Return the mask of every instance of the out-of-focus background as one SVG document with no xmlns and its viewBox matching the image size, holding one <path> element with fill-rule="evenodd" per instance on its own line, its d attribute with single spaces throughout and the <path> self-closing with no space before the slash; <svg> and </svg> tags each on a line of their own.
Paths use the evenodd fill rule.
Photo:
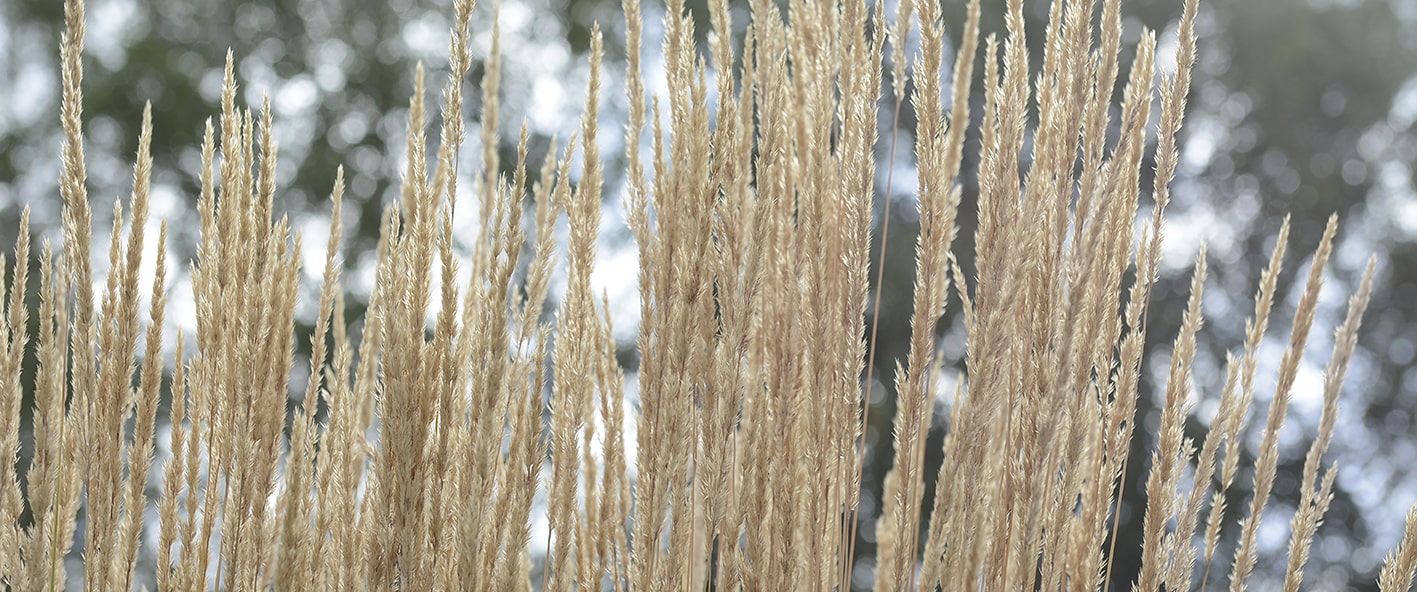
<svg viewBox="0 0 1417 592">
<path fill-rule="evenodd" d="M 1305 588 L 1372 590 L 1384 555 L 1399 540 L 1402 515 L 1417 498 L 1417 210 L 1412 168 L 1417 158 L 1417 0 L 1201 0 L 1200 45 L 1166 240 L 1162 280 L 1154 297 L 1137 440 L 1126 484 L 1115 577 L 1126 582 L 1135 574 L 1144 478 L 1158 393 L 1184 301 L 1190 266 L 1201 243 L 1208 243 L 1211 268 L 1189 437 L 1203 438 L 1219 397 L 1225 352 L 1239 349 L 1256 282 L 1284 215 L 1293 216 L 1292 238 L 1250 422 L 1262 423 L 1297 297 L 1293 279 L 1303 272 L 1328 215 L 1340 215 L 1339 242 L 1281 444 L 1281 474 L 1259 538 L 1265 558 L 1282 559 L 1304 454 L 1319 418 L 1321 373 L 1344 302 L 1370 253 L 1380 258 L 1378 281 L 1343 397 L 1343 409 L 1328 460 L 1339 464 L 1336 497 L 1315 542 Z M 256 107 L 269 95 L 280 145 L 278 212 L 288 213 L 307 239 L 307 290 L 315 294 L 329 210 L 327 198 L 338 164 L 347 168 L 345 270 L 353 318 L 360 314 L 370 286 L 379 212 L 396 197 L 414 62 L 430 68 L 430 88 L 442 83 L 450 22 L 448 0 L 347 0 L 342 2 L 175 0 L 91 0 L 89 8 L 84 95 L 86 143 L 98 245 L 105 245 L 114 199 L 127 197 L 142 105 L 151 100 L 155 114 L 153 216 L 171 220 L 170 252 L 183 263 L 195 253 L 197 176 L 203 121 L 218 112 L 224 54 L 233 50 L 243 101 Z M 515 133 L 524 120 L 531 131 L 532 165 L 539 165 L 555 137 L 568 138 L 582 107 L 590 26 L 598 20 L 605 30 L 609 76 L 602 127 L 619 130 L 622 120 L 623 31 L 618 0 L 502 0 L 499 19 L 503 55 L 500 142 L 503 163 L 514 163 Z M 12 245 L 20 211 L 29 206 L 39 235 L 58 244 L 58 58 L 63 3 L 52 0 L 10 0 L 0 4 L 0 245 Z M 909 134 L 914 122 L 908 111 L 902 115 L 895 188 L 884 187 L 888 143 L 882 141 L 876 224 L 890 199 L 891 230 L 885 262 L 878 370 L 874 372 L 857 575 L 869 578 L 881 479 L 889 468 L 892 368 L 906 351 L 915 229 Z M 596 285 L 610 291 L 623 365 L 635 370 L 635 253 L 621 216 L 619 162 L 612 157 Z M 493 1 L 477 6 L 463 171 L 472 170 L 480 154 L 479 83 L 492 38 Z M 1160 31 L 1162 64 L 1169 59 L 1182 0 L 1124 1 L 1126 62 L 1143 27 Z M 645 61 L 650 92 L 665 91 L 657 52 L 661 4 L 648 2 Z M 187 274 L 180 267 L 171 284 L 172 331 L 196 328 Z M 952 310 L 940 325 L 948 373 L 963 368 L 963 326 Z M 957 249 L 968 268 L 975 205 L 967 195 Z M 1025 0 L 1033 43 L 1042 40 L 1049 2 Z M 985 32 L 1002 32 L 1003 2 L 985 1 Z M 1233 518 L 1248 498 L 1249 475 L 1243 467 L 1230 503 Z M 935 467 L 948 416 L 937 412 L 930 447 Z M 946 5 L 947 31 L 962 28 L 964 1 Z M 689 0 L 701 34 L 708 29 L 706 0 Z M 887 88 L 882 100 L 881 132 L 888 135 L 894 101 Z M 601 134 L 605 154 L 623 153 L 620 133 Z M 1283 562 L 1261 560 L 1257 576 L 1274 577 Z M 733 1 L 739 33 L 747 17 L 746 2 Z M 1246 461 L 1250 467 L 1259 430 L 1249 431 Z M 313 296 L 302 311 L 303 332 L 314 317 Z M 303 386 L 305 369 L 298 362 L 293 384 Z"/>
</svg>

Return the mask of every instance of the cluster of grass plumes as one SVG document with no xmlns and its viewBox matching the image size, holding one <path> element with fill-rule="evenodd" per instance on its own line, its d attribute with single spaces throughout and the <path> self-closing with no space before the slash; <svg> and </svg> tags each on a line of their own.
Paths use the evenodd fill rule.
<svg viewBox="0 0 1417 592">
<path fill-rule="evenodd" d="M 128 216 L 117 206 L 105 280 L 91 270 L 92 225 L 80 124 L 84 5 L 68 0 L 63 48 L 63 249 L 34 256 L 24 221 L 12 266 L 0 363 L 0 444 L 18 449 L 23 363 L 34 356 L 33 456 L 22 484 L 13 461 L 0 463 L 0 582 L 14 590 L 66 589 L 65 556 L 81 552 L 84 590 L 133 589 L 139 547 L 155 538 L 156 587 L 165 590 L 849 589 L 853 575 L 870 352 L 867 317 L 878 107 L 890 49 L 895 97 L 914 106 L 920 228 L 909 354 L 896 374 L 895 462 L 884 486 L 874 577 L 876 590 L 1099 590 L 1108 579 L 1118 484 L 1128 462 L 1149 462 L 1139 590 L 1186 590 L 1224 576 L 1241 591 L 1257 561 L 1256 536 L 1278 465 L 1278 435 L 1313 320 L 1336 224 L 1319 238 L 1268 409 L 1248 508 L 1226 514 L 1287 238 L 1287 225 L 1261 279 L 1243 350 L 1229 358 L 1217 413 L 1201 446 L 1183 436 L 1207 260 L 1198 256 L 1188 306 L 1172 354 L 1156 447 L 1150 459 L 1129 459 L 1147 319 L 1195 44 L 1195 0 L 1185 2 L 1174 65 L 1157 66 L 1155 33 L 1143 32 L 1122 91 L 1120 0 L 1054 2 L 1042 65 L 1029 65 L 1020 0 L 1007 2 L 1005 34 L 979 39 L 980 2 L 971 1 L 957 52 L 948 52 L 938 3 L 901 0 L 896 16 L 861 0 L 829 2 L 753 0 L 748 33 L 736 44 L 726 0 L 709 2 L 713 35 L 704 62 L 682 0 L 668 2 L 663 52 L 670 95 L 648 100 L 640 69 L 641 15 L 638 0 L 627 0 L 626 208 L 641 258 L 637 441 L 630 447 L 607 304 L 592 288 L 604 174 L 598 144 L 602 45 L 594 34 L 583 124 L 561 154 L 530 171 L 525 132 L 509 179 L 496 154 L 498 44 L 484 57 L 482 167 L 470 174 L 480 225 L 454 229 L 472 1 L 457 0 L 436 151 L 428 155 L 421 66 L 411 102 L 402 197 L 383 217 L 376 278 L 360 338 L 351 338 L 340 273 L 342 173 L 334 181 L 329 239 L 303 405 L 287 417 L 302 242 L 277 210 L 271 113 L 240 108 L 229 59 L 220 114 L 202 141 L 199 249 L 191 271 L 198 323 L 195 339 L 163 334 L 168 264 L 160 248 L 145 321 L 139 277 L 147 221 L 152 115 L 144 113 Z M 1337 475 L 1322 459 L 1334 427 L 1341 383 L 1372 283 L 1371 262 L 1338 330 L 1323 382 L 1324 412 L 1304 464 L 1301 505 L 1293 517 L 1284 588 L 1295 591 Z M 942 375 L 934 327 L 950 301 L 959 301 L 968 332 L 967 378 L 955 389 L 942 468 L 927 476 L 922 458 Z M 966 281 L 952 254 L 975 67 L 983 61 L 975 279 Z M 1381 577 L 1382 591 L 1408 590 L 1417 564 L 1417 510 Z M 566 292 L 553 323 L 541 315 L 557 262 L 555 228 L 566 214 Z M 550 533 L 541 581 L 532 583 L 530 512 L 544 492 Z M 156 415 L 170 398 L 171 458 L 153 466 Z M 39 261 L 38 330 L 28 329 L 30 261 Z M 1223 523 L 1239 520 L 1233 558 L 1216 553 Z M 169 381 L 161 364 L 164 340 L 175 341 L 178 361 Z M 1142 187 L 1144 155 L 1155 140 L 1153 186 Z M 161 495 L 151 500 L 144 488 L 150 470 L 162 471 Z M 1133 232 L 1142 195 L 1154 198 L 1149 221 Z M 471 253 L 455 253 L 454 232 L 473 232 Z M 148 506 L 157 507 L 156 536 L 143 537 Z M 654 162 L 639 157 L 647 126 Z M 919 54 L 904 47 L 918 22 Z"/>
</svg>

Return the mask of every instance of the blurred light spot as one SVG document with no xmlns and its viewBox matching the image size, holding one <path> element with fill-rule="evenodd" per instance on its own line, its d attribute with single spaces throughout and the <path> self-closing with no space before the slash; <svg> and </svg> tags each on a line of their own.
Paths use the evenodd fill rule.
<svg viewBox="0 0 1417 592">
<path fill-rule="evenodd" d="M 315 76 L 316 82 L 321 89 L 328 93 L 338 93 L 343 91 L 346 81 L 345 74 L 340 67 L 326 63 L 315 67 Z"/>
<path fill-rule="evenodd" d="M 1323 555 L 1325 563 L 1339 563 L 1346 559 L 1350 553 L 1350 547 L 1344 537 L 1338 536 L 1327 536 L 1322 539 L 1321 551 Z"/>
<path fill-rule="evenodd" d="M 1407 80 L 1394 97 L 1389 119 L 1390 123 L 1400 131 L 1406 131 L 1417 118 L 1417 76 Z"/>
<path fill-rule="evenodd" d="M 1320 100 L 1320 107 L 1322 111 L 1326 116 L 1334 118 L 1341 116 L 1346 111 L 1347 98 L 1341 89 L 1335 86 L 1330 86 L 1323 94 Z"/>
<path fill-rule="evenodd" d="M 1362 161 L 1355 159 L 1349 159 L 1343 163 L 1342 172 L 1342 177 L 1346 184 L 1354 186 L 1362 184 L 1367 179 L 1367 167 Z"/>
<path fill-rule="evenodd" d="M 1411 363 L 1415 355 L 1414 345 L 1411 339 L 1405 336 L 1400 336 L 1393 340 L 1388 349 L 1388 356 L 1392 363 L 1401 366 L 1405 366 Z"/>
<path fill-rule="evenodd" d="M 1310 172 L 1314 177 L 1321 178 L 1325 178 L 1330 176 L 1337 170 L 1337 163 L 1333 156 L 1327 152 L 1317 152 L 1311 157 L 1309 166 Z"/>
<path fill-rule="evenodd" d="M 34 121 L 44 116 L 52 109 L 55 102 L 55 90 L 59 83 L 53 71 L 46 65 L 35 62 L 22 62 L 16 65 L 19 70 L 14 79 L 14 89 L 26 89 L 22 92 L 13 92 L 7 93 L 9 117 L 16 121 Z"/>
<path fill-rule="evenodd" d="M 108 2 L 100 3 L 90 9 L 87 21 L 87 33 L 85 37 L 86 53 L 97 57 L 104 67 L 111 71 L 117 71 L 127 63 L 126 47 L 131 40 L 146 34 L 147 22 L 138 14 L 136 3 L 129 0 L 113 0 Z"/>
<path fill-rule="evenodd" d="M 1411 424 L 1410 416 L 1406 411 L 1399 409 L 1392 409 L 1384 416 L 1384 427 L 1390 436 L 1399 438 L 1409 436 L 1409 431 Z"/>
<path fill-rule="evenodd" d="M 295 116 L 306 111 L 316 104 L 318 97 L 317 88 L 308 75 L 299 75 L 280 85 L 274 99 L 274 108 L 279 115 L 286 116 Z"/>
<path fill-rule="evenodd" d="M 449 36 L 449 25 L 437 13 L 429 12 L 418 18 L 406 23 L 401 32 L 401 38 L 404 45 L 413 57 L 429 62 L 441 61 L 444 57 L 448 50 Z"/>
</svg>

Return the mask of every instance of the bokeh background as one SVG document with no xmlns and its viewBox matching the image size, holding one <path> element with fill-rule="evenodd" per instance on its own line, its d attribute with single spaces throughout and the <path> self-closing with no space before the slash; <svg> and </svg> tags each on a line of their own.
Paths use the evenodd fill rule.
<svg viewBox="0 0 1417 592">
<path fill-rule="evenodd" d="M 1207 243 L 1211 266 L 1189 437 L 1202 440 L 1217 403 L 1225 352 L 1238 350 L 1260 270 L 1284 215 L 1292 215 L 1293 235 L 1250 422 L 1261 424 L 1298 295 L 1294 288 L 1329 214 L 1341 216 L 1339 243 L 1281 443 L 1281 472 L 1260 535 L 1263 557 L 1282 559 L 1304 454 L 1319 418 L 1321 373 L 1337 319 L 1369 253 L 1379 257 L 1378 282 L 1346 384 L 1338 430 L 1327 460 L 1340 466 L 1335 498 L 1316 540 L 1306 582 L 1314 589 L 1373 590 L 1382 559 L 1401 534 L 1401 519 L 1417 494 L 1417 207 L 1412 168 L 1417 159 L 1417 0 L 1202 0 L 1197 27 L 1200 47 L 1168 225 L 1162 277 L 1154 296 L 1138 429 L 1121 517 L 1115 578 L 1127 582 L 1135 572 L 1145 469 L 1157 416 L 1157 402 L 1196 250 Z M 413 65 L 421 60 L 441 83 L 450 24 L 448 0 L 162 0 L 90 0 L 85 64 L 85 130 L 97 245 L 105 245 L 114 198 L 127 198 L 141 108 L 150 100 L 155 114 L 153 216 L 171 220 L 169 250 L 179 262 L 195 254 L 197 177 L 203 121 L 218 111 L 224 56 L 233 51 L 243 100 L 254 106 L 271 97 L 280 151 L 277 205 L 307 237 L 306 287 L 314 302 L 335 167 L 346 166 L 346 274 L 352 319 L 361 314 L 371 281 L 379 212 L 396 198 Z M 590 26 L 599 21 L 605 29 L 609 77 L 602 123 L 607 130 L 622 126 L 623 29 L 617 0 L 502 0 L 498 16 L 503 56 L 500 141 L 503 163 L 513 163 L 517 128 L 525 121 L 531 133 L 531 163 L 540 164 L 556 136 L 567 139 L 581 110 Z M 58 46 L 63 4 L 54 0 L 0 1 L 0 245 L 12 246 L 20 211 L 28 205 L 38 234 L 58 244 Z M 888 143 L 882 141 L 875 223 L 892 218 L 885 258 L 878 361 L 869 386 L 872 404 L 857 575 L 869 578 L 880 483 L 890 464 L 891 371 L 907 349 L 915 221 L 908 145 L 914 121 L 908 107 L 901 117 L 895 188 L 884 186 Z M 597 288 L 610 290 L 622 365 L 635 370 L 635 252 L 622 216 L 619 162 L 611 155 Z M 493 1 L 477 6 L 463 171 L 472 170 L 480 151 L 479 86 L 492 37 Z M 1160 32 L 1163 63 L 1174 41 L 1181 0 L 1124 1 L 1126 54 L 1146 27 Z M 651 93 L 665 91 L 657 50 L 662 4 L 646 2 L 645 63 Z M 182 268 L 171 278 L 172 331 L 196 328 L 187 275 Z M 952 309 L 940 324 L 947 374 L 964 368 L 963 326 Z M 956 248 L 969 268 L 975 205 L 967 194 Z M 1024 0 L 1034 43 L 1041 40 L 1049 2 Z M 931 476 L 949 417 L 940 408 L 930 435 Z M 1002 32 L 1003 1 L 985 0 L 984 29 Z M 1232 517 L 1247 499 L 1250 475 L 1242 468 L 1231 499 Z M 963 24 L 963 0 L 946 1 L 947 32 Z M 708 29 L 706 0 L 688 0 L 701 34 Z M 883 137 L 889 132 L 894 101 L 887 88 L 880 108 Z M 605 155 L 624 153 L 620 133 L 601 134 Z M 1270 579 L 1282 570 L 1282 561 L 1260 561 L 1257 576 Z M 1251 466 L 1258 429 L 1249 431 L 1244 467 Z M 733 1 L 738 32 L 747 19 L 746 2 Z M 300 333 L 309 332 L 313 305 L 302 310 Z M 292 384 L 304 385 L 303 359 Z M 1278 587 L 1262 579 L 1256 589 Z"/>
</svg>

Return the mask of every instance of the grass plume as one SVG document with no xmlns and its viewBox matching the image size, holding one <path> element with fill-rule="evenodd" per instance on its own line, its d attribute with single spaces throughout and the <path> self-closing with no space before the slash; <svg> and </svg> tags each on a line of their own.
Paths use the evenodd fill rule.
<svg viewBox="0 0 1417 592">
<path fill-rule="evenodd" d="M 163 220 L 145 321 L 142 306 L 155 114 L 145 109 L 126 214 L 120 202 L 113 220 L 107 276 L 90 268 L 94 219 L 88 199 L 82 109 L 84 9 L 82 0 L 66 0 L 61 52 L 63 243 L 31 246 L 27 209 L 10 260 L 0 345 L 0 449 L 18 450 L 24 386 L 18 377 L 33 355 L 33 459 L 0 465 L 0 584 L 13 590 L 66 590 L 64 560 L 81 561 L 84 590 L 135 589 L 141 553 L 154 556 L 159 590 L 851 590 L 864 570 L 875 590 L 1104 590 L 1111 582 L 1121 487 L 1129 463 L 1145 463 L 1147 475 L 1138 590 L 1205 588 L 1213 571 L 1227 571 L 1228 588 L 1244 591 L 1258 560 L 1257 537 L 1279 464 L 1278 445 L 1332 250 L 1337 220 L 1317 240 L 1266 416 L 1243 517 L 1226 516 L 1281 266 L 1291 240 L 1287 220 L 1260 283 L 1241 352 L 1228 355 L 1220 394 L 1196 392 L 1197 336 L 1204 326 L 1207 251 L 1199 250 L 1180 332 L 1175 336 L 1150 458 L 1131 458 L 1151 295 L 1157 278 L 1195 50 L 1197 0 L 1183 3 L 1174 53 L 1157 51 L 1157 33 L 1143 29 L 1127 69 L 1120 0 L 1054 0 L 1040 62 L 1030 63 L 1023 0 L 1003 5 L 1004 31 L 981 32 L 982 13 L 996 8 L 971 0 L 955 39 L 937 2 L 900 2 L 892 18 L 882 3 L 751 0 L 748 28 L 737 37 L 728 0 L 707 4 L 712 29 L 707 49 L 683 0 L 667 0 L 661 49 L 669 93 L 650 97 L 643 72 L 640 0 L 621 0 L 627 23 L 623 171 L 606 171 L 606 52 L 598 26 L 590 37 L 589 78 L 580 126 L 538 166 L 530 161 L 524 127 L 510 175 L 497 153 L 501 31 L 493 20 L 489 55 L 473 55 L 474 1 L 456 0 L 448 63 L 437 114 L 426 111 L 427 74 L 419 63 L 410 104 L 400 197 L 381 218 L 374 284 L 363 319 L 349 318 L 342 276 L 344 169 L 335 175 L 306 384 L 292 385 L 303 240 L 281 212 L 274 122 L 267 100 L 258 110 L 238 104 L 234 56 L 228 52 L 219 111 L 206 123 L 196 200 L 201 239 L 191 266 L 168 265 Z M 874 335 L 870 261 L 880 145 L 912 145 L 919 224 L 908 353 L 895 363 L 892 464 L 883 484 L 875 561 L 857 563 Z M 1337 332 L 1324 370 L 1322 414 L 1303 466 L 1299 511 L 1292 517 L 1283 588 L 1300 590 L 1310 547 L 1334 489 L 1336 472 L 1325 458 L 1374 275 L 1370 261 Z M 638 253 L 637 410 L 628 414 L 609 301 L 592 283 L 606 193 L 621 189 Z M 194 335 L 166 335 L 167 278 L 190 273 L 198 326 Z M 967 360 L 956 381 L 945 372 L 935 327 L 953 305 L 967 328 Z M 1417 569 L 1417 512 L 1380 577 L 1384 592 L 1407 590 Z M 474 167 L 463 159 L 465 80 L 483 62 L 479 119 L 484 147 Z M 942 467 L 926 474 L 925 451 L 938 400 L 951 400 Z M 896 110 L 909 103 L 917 124 L 883 138 L 877 122 L 888 72 Z M 955 257 L 961 204 L 977 203 L 972 275 Z M 532 500 L 545 496 L 549 526 L 543 569 L 533 575 Z M 1183 429 L 1202 396 L 1218 399 L 1209 434 L 1198 447 Z M 542 316 L 558 268 L 568 280 L 553 319 Z M 1233 557 L 1218 556 L 1223 525 L 1239 520 Z M 162 408 L 172 458 L 153 462 Z M 457 207 L 474 208 L 476 231 L 455 227 Z M 562 215 L 569 230 L 563 254 L 555 237 Z M 161 472 L 161 492 L 146 491 L 149 472 Z M 458 203 L 459 184 L 470 183 L 473 203 Z"/>
</svg>

